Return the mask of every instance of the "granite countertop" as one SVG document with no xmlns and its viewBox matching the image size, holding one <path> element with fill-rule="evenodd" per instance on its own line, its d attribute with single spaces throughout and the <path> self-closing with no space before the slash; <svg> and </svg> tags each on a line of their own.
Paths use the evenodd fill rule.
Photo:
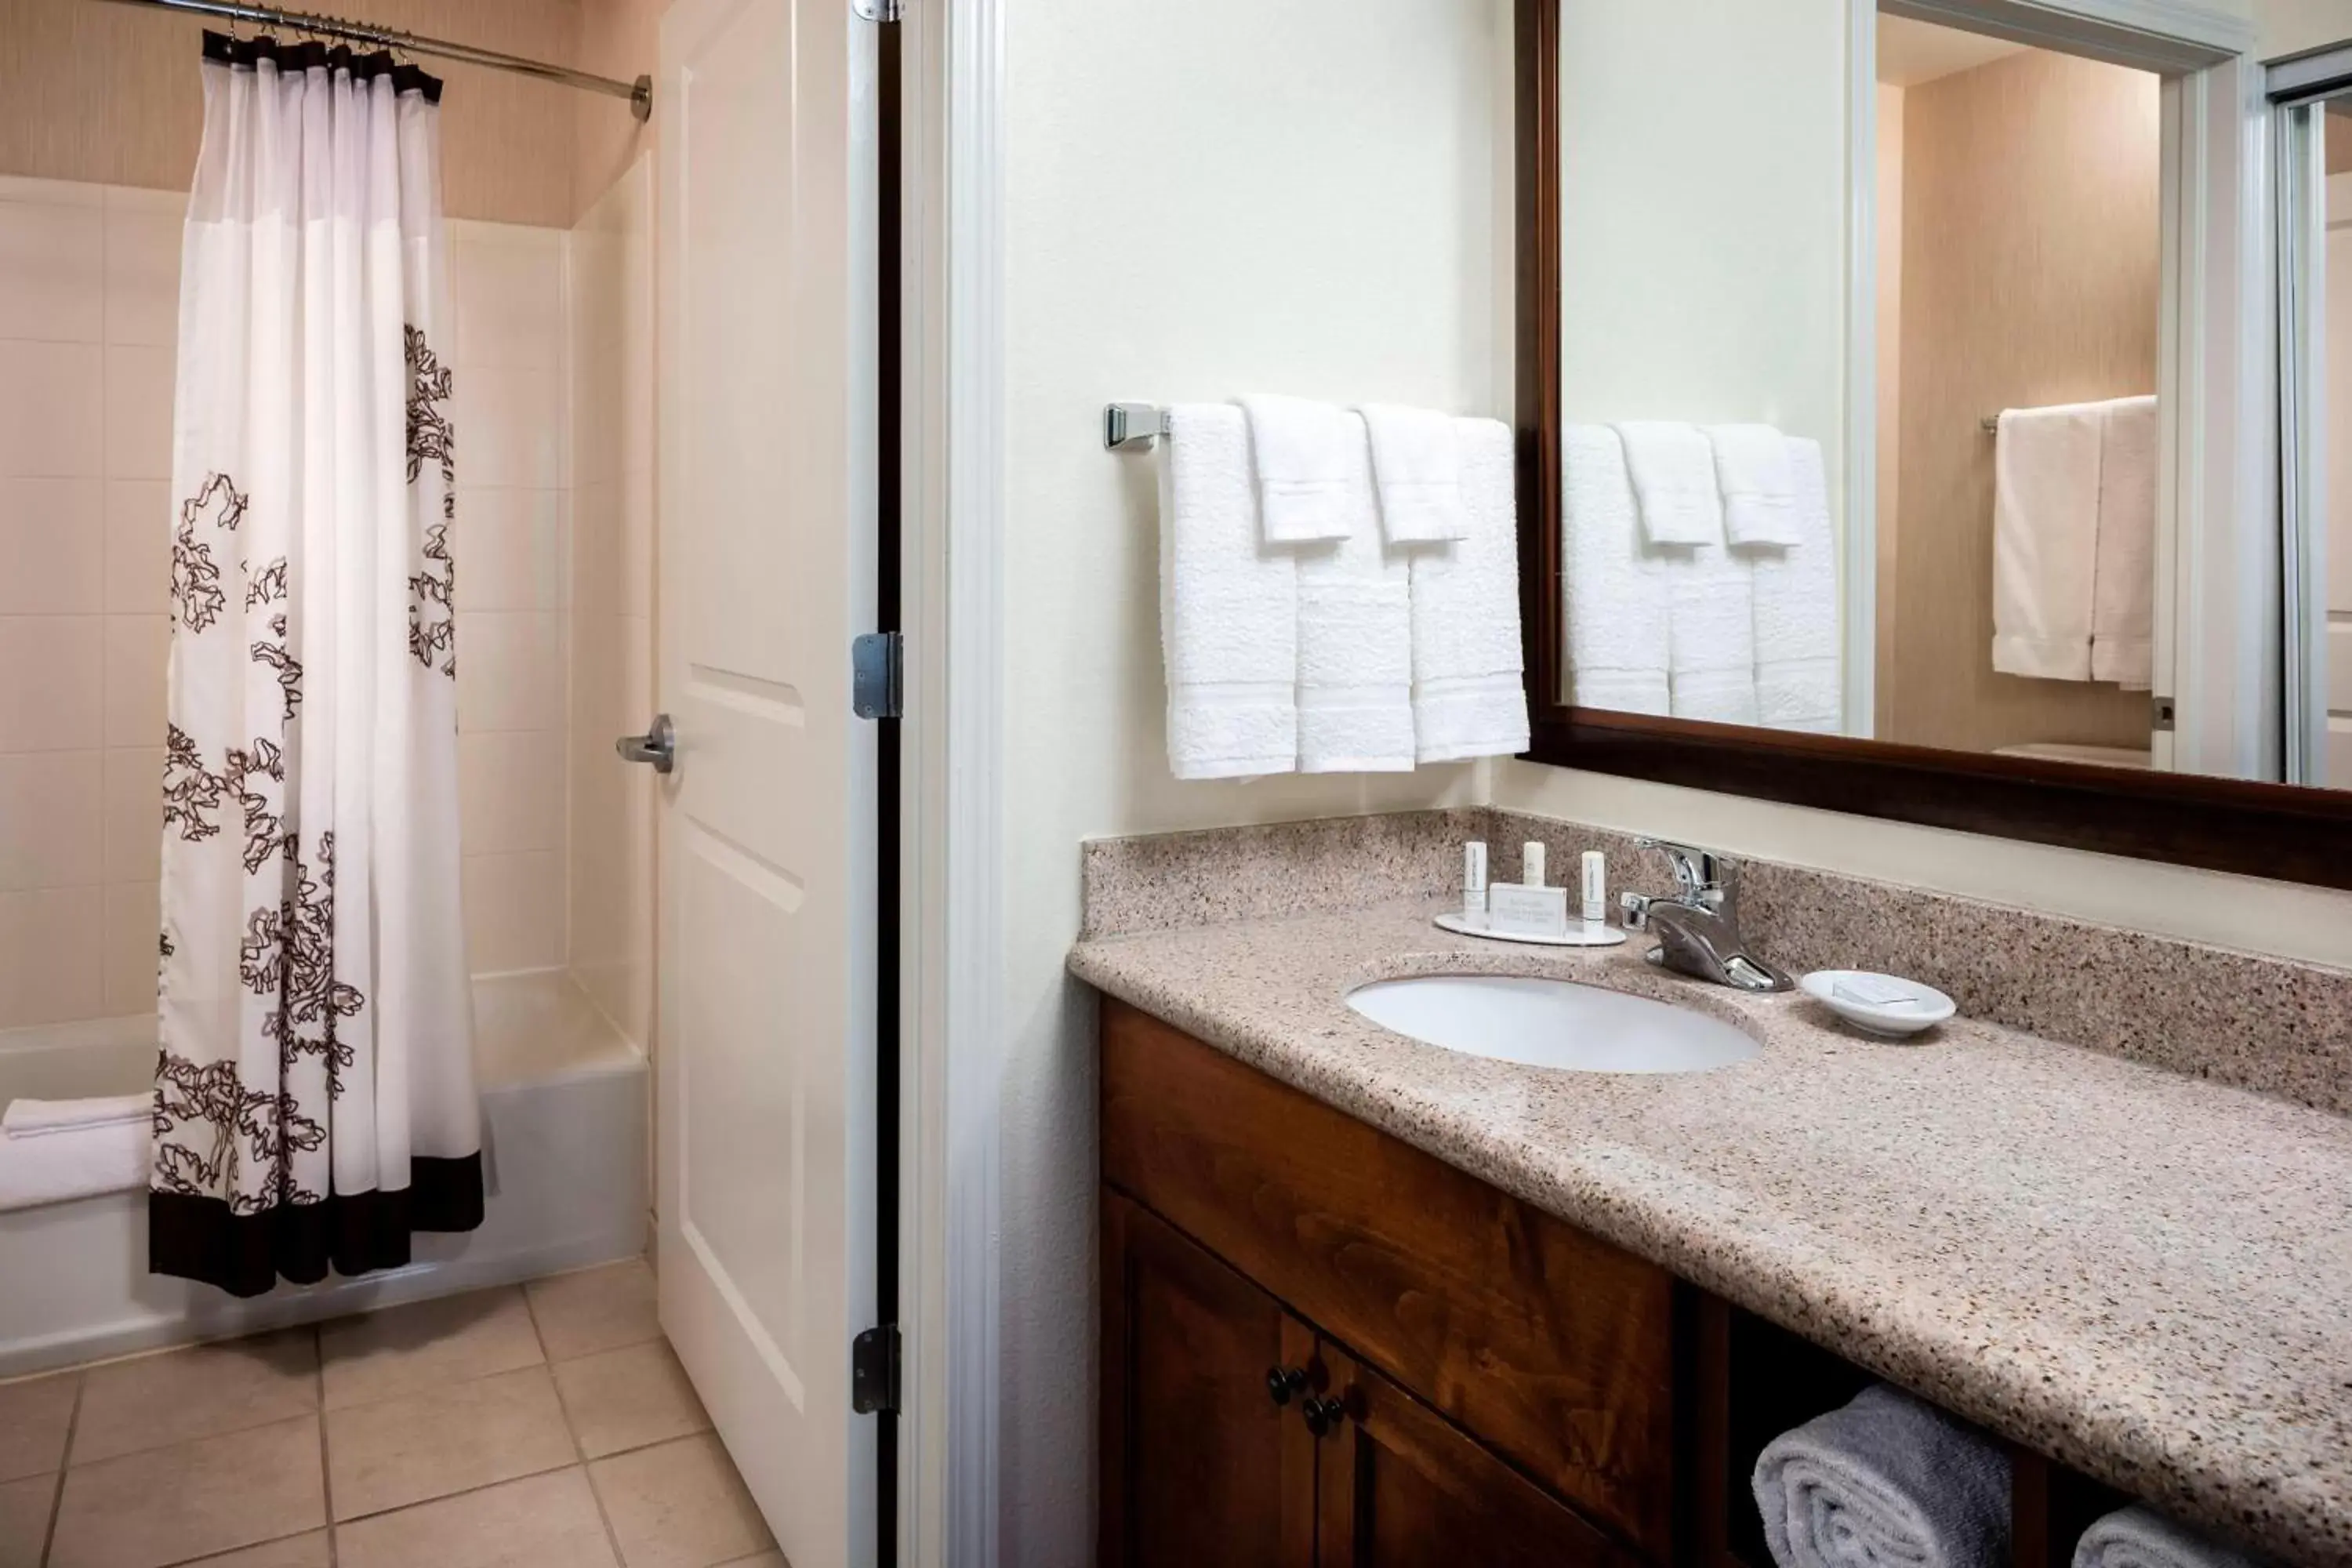
<svg viewBox="0 0 2352 1568">
<path fill-rule="evenodd" d="M 1303 1090 L 2003 1434 L 2194 1521 L 2221 1527 L 2298 1562 L 2352 1565 L 2352 1121 L 1962 1017 L 1904 1045 L 1852 1034 L 1802 994 L 1756 997 L 1663 973 L 1642 961 L 1645 941 L 1598 952 L 1511 947 L 1437 931 L 1422 904 L 1218 924 L 1082 942 L 1069 958 L 1075 974 Z M 1636 1077 L 1545 1070 L 1461 1056 L 1384 1031 L 1348 1009 L 1343 994 L 1370 980 L 1428 973 L 1550 974 L 1674 1001 L 1738 1024 L 1763 1045 L 1757 1058 L 1709 1073 Z"/>
</svg>

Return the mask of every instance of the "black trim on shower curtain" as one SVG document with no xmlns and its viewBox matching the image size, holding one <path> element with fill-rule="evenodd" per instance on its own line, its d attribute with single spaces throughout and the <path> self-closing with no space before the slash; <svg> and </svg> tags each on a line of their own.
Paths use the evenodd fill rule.
<svg viewBox="0 0 2352 1568">
<path fill-rule="evenodd" d="M 482 1157 L 478 1153 L 457 1158 L 413 1158 L 406 1189 L 336 1194 L 310 1204 L 284 1204 L 253 1214 L 233 1214 L 226 1200 L 160 1191 L 148 1193 L 150 1271 L 214 1285 L 235 1296 L 247 1298 L 268 1293 L 281 1279 L 296 1284 L 315 1284 L 332 1273 L 354 1276 L 409 1264 L 413 1232 L 465 1232 L 478 1228 L 486 1215 Z"/>
<path fill-rule="evenodd" d="M 250 68 L 266 59 L 280 72 L 324 68 L 331 71 L 348 71 L 355 81 L 367 81 L 389 74 L 396 93 L 418 90 L 428 102 L 440 102 L 443 81 L 414 65 L 398 61 L 389 50 L 361 54 L 343 45 L 331 46 L 313 40 L 282 42 L 267 36 L 247 39 L 207 30 L 203 34 L 203 58 L 211 62 Z"/>
</svg>

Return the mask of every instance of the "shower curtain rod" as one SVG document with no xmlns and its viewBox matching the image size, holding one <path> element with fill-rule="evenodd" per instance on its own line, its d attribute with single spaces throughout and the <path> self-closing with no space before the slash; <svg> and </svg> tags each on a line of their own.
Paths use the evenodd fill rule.
<svg viewBox="0 0 2352 1568">
<path fill-rule="evenodd" d="M 110 3 L 188 13 L 333 37 L 515 72 L 565 85 L 629 100 L 633 116 L 642 122 L 651 117 L 651 76 L 640 76 L 631 83 L 465 44 L 436 39 L 331 16 L 220 0 L 110 0 Z"/>
</svg>

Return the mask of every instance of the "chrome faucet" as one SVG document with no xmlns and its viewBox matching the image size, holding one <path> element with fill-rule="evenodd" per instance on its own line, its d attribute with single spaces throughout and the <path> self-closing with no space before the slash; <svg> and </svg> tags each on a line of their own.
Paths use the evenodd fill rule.
<svg viewBox="0 0 2352 1568">
<path fill-rule="evenodd" d="M 1793 983 L 1785 972 L 1748 952 L 1738 923 L 1738 864 L 1730 858 L 1689 846 L 1645 837 L 1636 841 L 1641 847 L 1660 850 L 1673 865 L 1676 887 L 1672 898 L 1654 898 L 1628 890 L 1620 896 L 1626 931 L 1654 933 L 1659 943 L 1648 955 L 1651 962 L 1672 970 L 1738 989 L 1758 992 L 1791 990 Z"/>
</svg>

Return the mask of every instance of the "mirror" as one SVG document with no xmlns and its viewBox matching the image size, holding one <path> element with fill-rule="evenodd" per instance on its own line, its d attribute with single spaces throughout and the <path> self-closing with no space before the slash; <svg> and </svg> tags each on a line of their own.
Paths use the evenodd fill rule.
<svg viewBox="0 0 2352 1568">
<path fill-rule="evenodd" d="M 2280 635 L 2278 525 L 2265 509 L 2197 525 L 2235 531 L 2255 560 L 2226 594 L 2183 541 L 2175 480 L 2185 440 L 2238 408 L 2232 386 L 2167 369 L 2200 300 L 2167 282 L 2185 189 L 2167 74 L 2049 35 L 2000 36 L 1997 0 L 1979 32 L 1966 2 L 1856 21 L 1843 0 L 1761 0 L 1734 8 L 1684 0 L 1580 0 L 1558 15 L 1558 621 L 1549 682 L 1567 708 L 2110 771 L 2116 783 L 2166 772 L 2326 782 L 2316 763 L 2295 775 L 2278 715 L 2294 647 Z M 2352 716 L 2352 569 L 2338 568 L 2318 621 L 2338 637 L 2336 697 Z M 2352 409 L 2352 249 L 2336 277 L 2346 355 L 2341 408 Z M 1874 39 L 1874 59 L 1850 69 L 1854 37 Z M 2352 521 L 2352 467 L 2334 504 Z"/>
<path fill-rule="evenodd" d="M 2337 86 L 2320 97 L 2281 105 L 2282 346 L 2287 600 L 2285 776 L 2292 782 L 2352 790 L 2352 87 Z"/>
</svg>

